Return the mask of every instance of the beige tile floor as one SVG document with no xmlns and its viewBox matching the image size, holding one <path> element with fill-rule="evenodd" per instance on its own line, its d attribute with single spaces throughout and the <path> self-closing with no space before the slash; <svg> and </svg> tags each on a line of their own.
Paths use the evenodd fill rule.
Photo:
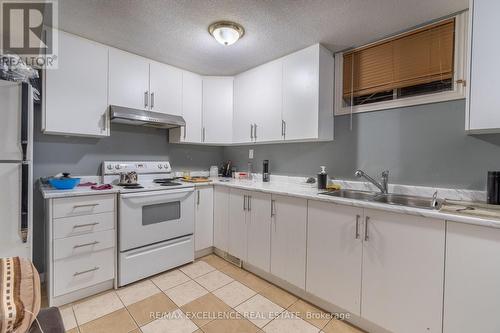
<svg viewBox="0 0 500 333">
<path fill-rule="evenodd" d="M 114 291 L 109 291 L 60 308 L 66 330 L 72 333 L 193 333 L 228 333 L 232 332 L 245 333 L 261 332 L 272 333 L 361 333 L 362 331 L 339 320 L 329 319 L 327 314 L 321 310 L 268 282 L 213 255 L 209 255 L 192 263 Z"/>
</svg>

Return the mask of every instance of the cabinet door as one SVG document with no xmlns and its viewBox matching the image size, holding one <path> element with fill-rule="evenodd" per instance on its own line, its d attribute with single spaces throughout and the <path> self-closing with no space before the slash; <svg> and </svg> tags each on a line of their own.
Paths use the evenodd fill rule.
<svg viewBox="0 0 500 333">
<path fill-rule="evenodd" d="M 200 75 L 185 71 L 183 73 L 182 114 L 186 123 L 185 127 L 181 128 L 181 141 L 187 142 L 200 143 L 202 138 L 202 79 Z"/>
<path fill-rule="evenodd" d="M 401 214 L 397 214 L 374 210 L 365 209 L 365 218 L 369 219 L 365 226 L 365 239 L 363 246 L 362 295 L 361 316 L 393 332 L 419 333 L 424 332 L 442 332 L 442 323 L 444 268 L 445 221 Z"/>
<path fill-rule="evenodd" d="M 204 187 L 196 189 L 195 207 L 195 251 L 202 250 L 211 247 L 213 244 L 213 228 L 214 208 L 213 187 Z"/>
<path fill-rule="evenodd" d="M 233 125 L 233 142 L 238 143 L 245 143 L 252 142 L 253 140 L 252 116 L 255 116 L 254 104 L 256 97 L 253 90 L 255 88 L 254 81 L 254 76 L 252 70 L 238 75 L 234 80 L 234 102 Z"/>
<path fill-rule="evenodd" d="M 472 43 L 471 66 L 471 76 L 469 106 L 469 124 L 470 130 L 496 130 L 500 129 L 500 99 L 497 92 L 497 88 L 500 84 L 500 65 L 498 61 L 498 55 L 500 51 L 500 45 L 496 42 L 492 42 L 498 39 L 498 14 L 500 11 L 500 2 L 496 0 L 477 0 L 471 1 L 472 15 Z"/>
<path fill-rule="evenodd" d="M 273 195 L 274 207 L 273 225 L 271 227 L 271 273 L 276 276 L 300 288 L 305 289 L 306 248 L 307 200 L 285 196 Z"/>
<path fill-rule="evenodd" d="M 59 31 L 59 48 L 58 69 L 45 70 L 45 98 L 44 121 L 44 131 L 53 134 L 72 134 L 82 136 L 109 136 L 109 129 L 107 116 L 108 102 L 107 88 L 108 80 L 108 47 L 64 32 Z M 93 59 L 91 65 L 86 65 L 89 59 Z"/>
<path fill-rule="evenodd" d="M 255 77 L 254 84 L 252 89 L 256 95 L 254 99 L 255 106 L 252 114 L 253 118 L 253 122 L 256 126 L 254 133 L 254 141 L 278 141 L 282 139 L 282 103 L 283 99 L 282 92 L 283 61 L 280 59 L 265 64 L 256 68 L 254 73 Z"/>
<path fill-rule="evenodd" d="M 270 272 L 270 248 L 271 242 L 270 238 L 271 218 L 271 195 L 258 192 L 249 192 L 249 216 L 247 226 L 247 262 L 266 272 Z"/>
<path fill-rule="evenodd" d="M 363 213 L 363 209 L 316 201 L 308 201 L 307 263 L 307 278 L 306 291 L 359 316 L 361 303 L 361 280 L 362 246 L 361 230 Z"/>
<path fill-rule="evenodd" d="M 236 189 L 230 189 L 229 210 L 229 230 L 228 253 L 244 261 L 246 260 L 247 236 L 246 230 L 247 228 L 246 224 L 247 214 L 247 198 L 248 192 Z"/>
<path fill-rule="evenodd" d="M 229 230 L 229 196 L 230 192 L 229 187 L 215 186 L 214 189 L 214 236 L 213 238 L 215 247 L 223 251 L 228 252 Z"/>
<path fill-rule="evenodd" d="M 149 110 L 150 101 L 149 100 L 149 60 L 133 54 L 115 49 L 111 48 L 109 58 L 109 104 L 122 106 L 132 108 Z"/>
<path fill-rule="evenodd" d="M 500 230 L 491 228 L 452 222 L 447 222 L 446 255 L 444 313 L 444 333 L 467 333 L 471 332 L 492 333 L 500 332 L 500 318 L 497 313 L 500 306 L 500 255 Z"/>
<path fill-rule="evenodd" d="M 203 142 L 212 143 L 231 143 L 232 139 L 232 123 L 233 101 L 233 77 L 205 77 L 203 80 L 203 131 L 204 133 Z"/>
<path fill-rule="evenodd" d="M 150 107 L 151 111 L 176 115 L 182 115 L 182 70 L 176 68 L 168 65 L 152 61 L 150 64 Z"/>
<path fill-rule="evenodd" d="M 286 125 L 285 140 L 313 139 L 318 137 L 318 115 L 319 87 L 319 45 L 314 45 L 305 49 L 284 57 L 283 62 L 283 119 Z"/>
</svg>

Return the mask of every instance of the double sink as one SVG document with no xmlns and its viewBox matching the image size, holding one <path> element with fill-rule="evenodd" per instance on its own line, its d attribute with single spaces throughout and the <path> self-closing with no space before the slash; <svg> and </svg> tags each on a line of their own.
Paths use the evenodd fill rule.
<svg viewBox="0 0 500 333">
<path fill-rule="evenodd" d="M 378 193 L 365 191 L 343 189 L 321 193 L 319 194 L 336 197 L 352 199 L 364 201 L 375 202 L 393 205 L 412 207 L 416 208 L 438 210 L 442 206 L 442 201 L 434 198 L 415 196 L 386 193 Z"/>
</svg>

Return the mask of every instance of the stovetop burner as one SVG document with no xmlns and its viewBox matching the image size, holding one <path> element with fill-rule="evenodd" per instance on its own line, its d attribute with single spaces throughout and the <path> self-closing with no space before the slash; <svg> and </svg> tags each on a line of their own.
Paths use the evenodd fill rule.
<svg viewBox="0 0 500 333">
<path fill-rule="evenodd" d="M 176 182 L 169 181 L 167 182 L 160 183 L 160 186 L 178 186 L 183 184 Z"/>
<path fill-rule="evenodd" d="M 139 184 L 118 184 L 118 186 L 123 187 L 127 189 L 143 189 L 144 187 Z"/>
</svg>

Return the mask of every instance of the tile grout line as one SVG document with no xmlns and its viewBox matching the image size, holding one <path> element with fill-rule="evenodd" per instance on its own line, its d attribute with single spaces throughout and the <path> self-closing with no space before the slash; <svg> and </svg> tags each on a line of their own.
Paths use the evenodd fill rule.
<svg viewBox="0 0 500 333">
<path fill-rule="evenodd" d="M 120 296 L 115 292 L 118 298 L 133 321 L 136 325 L 138 329 L 142 332 L 141 327 L 137 322 L 128 309 L 128 308 L 124 303 Z M 134 331 L 136 328 L 132 329 L 134 330 L 129 331 L 129 333 Z"/>
</svg>

